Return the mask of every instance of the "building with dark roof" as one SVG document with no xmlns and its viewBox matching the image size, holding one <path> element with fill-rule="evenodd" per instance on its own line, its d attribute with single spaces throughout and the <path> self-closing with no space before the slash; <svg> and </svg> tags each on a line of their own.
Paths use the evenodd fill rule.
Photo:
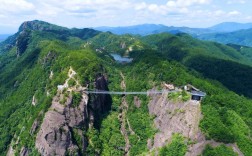
<svg viewBox="0 0 252 156">
<path fill-rule="evenodd" d="M 206 96 L 206 93 L 201 91 L 191 91 L 191 96 L 192 94 L 191 99 L 193 100 L 195 100 L 199 101 L 204 97 Z"/>
</svg>

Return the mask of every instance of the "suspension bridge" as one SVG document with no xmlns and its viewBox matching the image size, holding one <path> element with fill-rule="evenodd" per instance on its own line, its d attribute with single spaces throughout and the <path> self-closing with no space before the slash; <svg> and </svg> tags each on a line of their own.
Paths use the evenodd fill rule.
<svg viewBox="0 0 252 156">
<path fill-rule="evenodd" d="M 87 90 L 83 92 L 86 92 L 84 93 L 91 94 L 103 94 L 118 95 L 145 95 L 158 94 L 167 93 L 178 92 L 178 90 L 174 90 L 170 91 L 171 90 L 154 91 L 150 90 L 152 91 L 148 91 L 142 92 L 144 91 L 138 92 L 130 92 L 124 91 L 120 92 L 116 91 L 112 91 L 96 90 Z"/>
</svg>

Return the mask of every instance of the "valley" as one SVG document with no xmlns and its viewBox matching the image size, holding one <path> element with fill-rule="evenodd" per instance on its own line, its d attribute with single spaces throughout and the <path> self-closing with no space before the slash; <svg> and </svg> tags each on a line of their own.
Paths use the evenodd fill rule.
<svg viewBox="0 0 252 156">
<path fill-rule="evenodd" d="M 91 29 L 71 29 L 36 20 L 24 22 L 20 27 L 18 32 L 0 44 L 0 138 L 0 155 L 19 155 L 23 156 L 34 155 L 95 155 L 132 156 L 136 155 L 179 156 L 194 156 L 198 155 L 209 156 L 217 155 L 226 156 L 249 156 L 252 152 L 252 97 L 251 93 L 252 87 L 251 80 L 252 66 L 249 47 L 242 48 L 237 45 L 226 45 L 214 42 L 202 41 L 183 33 L 173 34 L 165 33 L 142 36 L 128 35 L 118 35 L 107 32 L 102 32 Z M 200 97 L 192 97 L 190 89 L 201 93 Z M 117 58 L 110 55 L 115 54 Z"/>
</svg>

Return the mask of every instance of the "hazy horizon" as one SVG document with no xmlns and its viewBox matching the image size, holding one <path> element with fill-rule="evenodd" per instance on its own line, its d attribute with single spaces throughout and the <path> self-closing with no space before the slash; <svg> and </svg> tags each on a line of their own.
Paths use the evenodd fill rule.
<svg viewBox="0 0 252 156">
<path fill-rule="evenodd" d="M 63 26 L 70 29 L 72 28 L 76 28 L 80 29 L 85 28 L 93 28 L 93 29 L 97 28 L 108 27 L 112 28 L 121 27 L 129 27 L 133 26 L 146 25 L 162 25 L 170 27 L 174 26 L 175 27 L 181 27 L 196 28 L 209 28 L 216 25 L 223 23 L 233 23 L 248 24 L 248 23 L 237 22 L 231 21 L 226 21 L 228 22 L 215 23 L 217 24 L 206 26 L 208 27 L 191 27 L 183 25 L 181 26 L 168 25 L 162 24 L 146 23 L 142 23 L 134 25 L 130 25 L 120 26 L 121 25 L 115 26 L 108 26 L 104 25 L 95 27 L 71 27 Z M 7 31 L 3 31 L 3 30 L 0 26 L 0 32 L 4 32 L 2 33 L 0 33 L 0 35 L 10 35 L 15 33 L 19 31 L 18 30 L 19 27 L 22 23 L 16 28 L 12 29 L 8 29 Z M 48 22 L 51 24 L 55 24 L 56 23 L 52 23 Z M 45 21 L 43 22 L 47 22 L 49 21 Z M 63 25 L 59 25 L 57 26 L 61 26 Z M 36 18 L 35 20 L 37 20 Z M 26 22 L 25 20 L 24 22 Z M 4 29 L 6 29 L 5 27 Z"/>
<path fill-rule="evenodd" d="M 224 22 L 229 22 L 250 23 L 252 20 L 252 11 L 249 6 L 252 6 L 252 1 L 244 0 L 228 0 L 224 2 L 221 2 L 217 0 L 142 0 L 138 1 L 132 0 L 127 0 L 123 1 L 117 0 L 48 0 L 41 1 L 37 0 L 0 0 L 1 5 L 0 8 L 0 34 L 4 34 L 15 33 L 22 22 L 34 20 L 36 19 L 63 26 L 70 28 L 74 27 L 79 28 L 108 26 L 110 27 L 125 26 L 129 26 L 149 23 L 152 24 L 162 24 L 168 26 L 183 26 L 197 28 L 205 28 Z"/>
</svg>

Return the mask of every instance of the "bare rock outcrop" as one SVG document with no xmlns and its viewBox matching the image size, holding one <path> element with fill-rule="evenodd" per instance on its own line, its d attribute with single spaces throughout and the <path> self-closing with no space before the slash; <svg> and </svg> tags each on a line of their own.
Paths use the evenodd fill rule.
<svg viewBox="0 0 252 156">
<path fill-rule="evenodd" d="M 56 96 L 53 100 L 52 105 L 48 112 L 46 113 L 40 130 L 38 133 L 36 140 L 36 147 L 41 154 L 46 156 L 55 155 L 64 155 L 68 152 L 69 153 L 75 153 L 79 148 L 72 142 L 73 138 L 71 131 L 71 128 L 77 127 L 85 124 L 85 120 L 87 117 L 87 101 L 88 99 L 86 94 L 82 94 L 82 99 L 77 107 L 72 107 L 72 95 L 69 96 L 64 104 L 61 104 L 62 97 Z"/>
<path fill-rule="evenodd" d="M 163 93 L 162 95 L 150 95 L 151 99 L 149 105 L 149 110 L 150 114 L 156 116 L 154 120 L 155 127 L 160 131 L 154 136 L 153 144 L 151 147 L 151 140 L 148 140 L 147 144 L 149 149 L 153 150 L 164 146 L 171 141 L 171 136 L 172 138 L 173 133 L 179 133 L 195 143 L 188 145 L 188 149 L 186 155 L 187 156 L 196 156 L 201 155 L 203 151 L 208 144 L 213 147 L 216 147 L 222 144 L 213 140 L 207 140 L 205 136 L 201 131 L 199 127 L 199 124 L 202 117 L 201 112 L 201 106 L 199 101 L 190 100 L 186 102 L 182 102 L 170 100 L 167 93 Z M 239 156 L 243 156 L 242 152 L 239 149 L 236 144 L 224 144 L 227 146 L 231 147 Z"/>
<path fill-rule="evenodd" d="M 111 108 L 112 100 L 110 95 L 102 94 L 96 95 L 94 94 L 89 96 L 91 102 L 89 104 L 90 108 L 89 111 L 90 125 L 93 126 L 95 119 L 96 121 L 100 120 L 101 116 L 101 114 L 103 114 L 107 112 L 112 109 Z M 103 74 L 99 74 L 96 76 L 95 85 L 95 89 L 98 90 L 108 91 L 108 84 L 106 76 L 102 75 Z M 96 127 L 100 125 L 94 125 Z"/>
<path fill-rule="evenodd" d="M 204 149 L 206 145 L 206 141 L 205 137 L 201 132 L 199 128 L 199 124 L 201 117 L 200 103 L 196 101 L 179 102 L 179 101 L 170 100 L 167 93 L 163 93 L 162 95 L 151 95 L 151 100 L 149 104 L 149 111 L 151 115 L 155 115 L 156 117 L 154 121 L 155 126 L 159 131 L 154 137 L 152 149 L 156 149 L 164 146 L 171 141 L 172 135 L 175 133 L 179 133 L 193 141 L 197 142 L 197 144 L 190 145 L 187 153 L 185 154 L 188 156 L 196 156 L 201 154 Z"/>
<path fill-rule="evenodd" d="M 69 29 L 62 27 L 60 27 L 55 25 L 49 24 L 49 23 L 37 20 L 33 20 L 35 21 L 27 21 L 23 22 L 19 28 L 19 31 L 29 30 L 42 31 L 60 32 L 63 33 L 67 31 Z"/>
<path fill-rule="evenodd" d="M 24 31 L 21 31 L 16 39 L 16 48 L 17 46 L 16 55 L 18 56 L 22 55 L 24 53 L 28 46 L 28 44 L 30 37 L 30 32 L 26 30 L 22 30 Z"/>
<path fill-rule="evenodd" d="M 24 147 L 22 147 L 20 152 L 19 156 L 29 156 L 30 150 L 28 148 Z"/>
<path fill-rule="evenodd" d="M 108 98 L 108 95 L 102 95 L 88 96 L 85 92 L 86 88 L 81 86 L 75 76 L 76 72 L 70 67 L 68 74 L 68 77 L 63 85 L 59 85 L 57 95 L 53 98 L 51 107 L 49 109 L 46 113 L 36 138 L 36 147 L 42 156 L 47 156 L 58 155 L 60 156 L 68 154 L 71 155 L 78 155 L 79 152 L 83 153 L 88 145 L 88 140 L 83 133 L 83 129 L 87 130 L 89 126 L 94 124 L 96 119 L 103 113 L 110 109 L 109 103 L 111 99 Z M 101 74 L 97 76 L 95 83 L 95 88 L 99 90 L 108 90 L 107 81 L 105 77 Z M 78 135 L 82 141 L 82 143 L 77 145 L 75 141 L 76 139 L 76 135 Z M 72 86 L 67 84 L 70 80 L 74 80 L 76 85 Z M 31 130 L 33 133 L 35 128 L 32 128 Z M 89 97 L 93 98 L 91 101 Z"/>
<path fill-rule="evenodd" d="M 149 104 L 149 110 L 150 114 L 155 115 L 154 123 L 156 127 L 160 132 L 157 133 L 154 138 L 153 148 L 156 148 L 164 146 L 168 142 L 170 141 L 173 134 L 174 133 L 180 133 L 184 136 L 193 140 L 197 138 L 197 135 L 199 131 L 199 123 L 201 115 L 200 107 L 200 103 L 196 101 L 179 102 L 175 102 L 171 100 L 167 99 L 168 95 L 167 93 L 163 93 L 162 95 L 156 95 L 152 96 L 152 99 Z"/>
<path fill-rule="evenodd" d="M 36 118 L 35 121 L 34 121 L 32 126 L 30 130 L 30 134 L 33 135 L 38 128 L 39 124 L 39 122 Z"/>
</svg>

